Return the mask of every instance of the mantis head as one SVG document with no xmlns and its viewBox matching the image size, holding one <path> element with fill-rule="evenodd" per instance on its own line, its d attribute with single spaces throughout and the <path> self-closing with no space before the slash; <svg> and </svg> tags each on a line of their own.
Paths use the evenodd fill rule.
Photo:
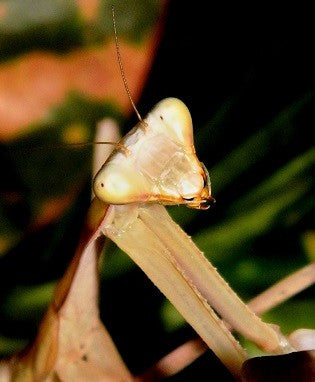
<svg viewBox="0 0 315 382">
<path fill-rule="evenodd" d="M 158 103 L 149 114 L 134 127 L 119 143 L 117 147 L 106 161 L 94 179 L 94 190 L 96 197 L 109 204 L 124 204 L 144 202 L 151 202 L 160 203 L 165 205 L 184 204 L 191 208 L 206 209 L 215 201 L 211 194 L 210 178 L 206 169 L 196 156 L 193 139 L 193 130 L 190 112 L 183 102 L 175 98 L 166 98 Z"/>
</svg>

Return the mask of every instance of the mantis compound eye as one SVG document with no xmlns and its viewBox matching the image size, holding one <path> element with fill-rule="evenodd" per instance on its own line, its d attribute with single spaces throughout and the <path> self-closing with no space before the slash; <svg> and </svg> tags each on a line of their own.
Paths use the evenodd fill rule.
<svg viewBox="0 0 315 382">
<path fill-rule="evenodd" d="M 132 168 L 117 166 L 117 163 L 109 163 L 96 175 L 93 186 L 95 195 L 100 199 L 111 204 L 127 204 L 133 202 L 138 201 L 139 195 L 144 193 L 144 191 L 148 188 L 144 178 L 133 172 Z"/>
</svg>

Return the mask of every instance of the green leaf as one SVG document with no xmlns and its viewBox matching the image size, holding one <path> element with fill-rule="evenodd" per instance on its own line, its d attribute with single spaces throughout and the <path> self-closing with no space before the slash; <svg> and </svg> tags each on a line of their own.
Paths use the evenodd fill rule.
<svg viewBox="0 0 315 382">
<path fill-rule="evenodd" d="M 107 279 L 115 278 L 122 276 L 122 275 L 135 267 L 135 263 L 131 259 L 130 257 L 126 255 L 123 251 L 113 244 L 111 244 L 109 248 L 106 246 L 105 255 L 102 264 L 101 270 L 102 278 Z"/>
<path fill-rule="evenodd" d="M 250 252 L 247 257 L 237 260 L 228 267 L 224 267 L 222 274 L 229 282 L 238 293 L 240 293 L 245 300 L 255 297 L 259 293 L 263 291 L 285 277 L 302 267 L 306 265 L 307 261 L 302 256 L 297 258 L 292 261 L 292 257 L 288 256 L 287 258 L 271 257 L 262 258 L 257 256 L 250 256 Z"/>
<path fill-rule="evenodd" d="M 279 306 L 273 309 L 269 312 L 263 315 L 263 319 L 270 322 L 280 325 L 281 329 L 284 334 L 288 334 L 300 328 L 315 328 L 314 316 L 315 308 L 315 303 L 314 299 L 306 299 L 302 300 L 290 300 Z"/>
<path fill-rule="evenodd" d="M 2 356 L 7 356 L 14 353 L 21 351 L 27 344 L 28 341 L 26 340 L 14 338 L 9 338 L 1 336 L 0 337 L 0 352 Z"/>
<path fill-rule="evenodd" d="M 315 164 L 315 149 L 313 148 L 308 151 L 300 155 L 285 166 L 274 173 L 267 179 L 251 190 L 245 195 L 241 197 L 232 204 L 227 213 L 231 216 L 258 205 L 269 199 L 271 195 L 277 194 L 280 192 L 284 192 L 290 188 L 295 184 L 298 185 L 298 179 L 304 178 L 312 180 L 310 172 Z"/>
<path fill-rule="evenodd" d="M 304 250 L 308 258 L 311 262 L 315 262 L 315 231 L 309 231 L 305 232 L 301 239 Z"/>
<path fill-rule="evenodd" d="M 102 2 L 99 16 L 97 24 L 99 29 L 104 35 L 112 37 L 113 35 L 112 10 L 113 5 L 115 8 L 115 17 L 118 35 L 132 42 L 139 43 L 145 37 L 147 33 L 152 27 L 157 20 L 159 16 L 161 8 L 161 3 L 157 0 L 146 0 L 148 1 L 138 0 L 129 1 L 121 0 L 115 0 L 110 2 L 106 1 Z"/>
<path fill-rule="evenodd" d="M 38 318 L 42 315 L 48 304 L 51 300 L 56 283 L 55 282 L 51 282 L 46 284 L 33 286 L 22 286 L 18 287 L 13 290 L 7 295 L 6 299 L 1 306 L 2 312 L 8 317 L 16 317 L 19 319 L 31 319 L 29 317 Z"/>
<path fill-rule="evenodd" d="M 167 332 L 172 332 L 182 327 L 186 322 L 184 319 L 176 309 L 169 301 L 165 299 L 161 307 L 160 314 L 162 323 L 164 327 Z"/>
<path fill-rule="evenodd" d="M 14 223 L 10 218 L 6 212 L 2 201 L 1 200 L 0 209 L 0 257 L 9 251 L 14 244 L 15 244 L 16 240 L 22 236 L 22 232 L 20 230 Z"/>
<path fill-rule="evenodd" d="M 244 211 L 243 215 L 238 215 L 222 222 L 218 225 L 203 230 L 194 236 L 196 243 L 206 254 L 213 262 L 225 261 L 229 258 L 237 256 L 239 248 L 252 240 L 271 230 L 279 215 L 285 211 L 289 206 L 304 196 L 309 189 L 309 184 L 303 184 L 298 188 L 289 190 L 277 196 L 272 196 L 261 205 L 250 210 Z"/>
<path fill-rule="evenodd" d="M 261 129 L 250 137 L 210 170 L 210 175 L 215 192 L 218 193 L 229 185 L 242 174 L 251 168 L 257 162 L 270 154 L 274 150 L 278 150 L 284 144 L 283 139 L 284 133 L 286 136 L 286 140 L 290 139 L 294 131 L 294 120 L 307 104 L 314 100 L 314 94 L 310 93 L 305 95 L 302 99 L 298 100 L 278 114 L 276 118 L 269 124 Z"/>
<path fill-rule="evenodd" d="M 30 50 L 39 49 L 48 49 L 60 51 L 64 51 L 74 46 L 82 45 L 83 35 L 83 26 L 81 22 L 78 9 L 74 0 L 63 1 L 61 0 L 39 0 L 35 1 L 31 0 L 6 0 L 1 3 L 3 11 L 0 24 L 0 55 L 1 59 Z"/>
</svg>

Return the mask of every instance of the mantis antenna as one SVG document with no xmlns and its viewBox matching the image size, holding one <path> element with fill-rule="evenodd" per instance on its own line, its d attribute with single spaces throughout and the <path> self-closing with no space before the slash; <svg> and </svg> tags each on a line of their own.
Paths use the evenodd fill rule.
<svg viewBox="0 0 315 382">
<path fill-rule="evenodd" d="M 133 108 L 140 122 L 144 124 L 145 123 L 136 107 L 131 95 L 125 75 L 120 52 L 118 37 L 116 25 L 115 14 L 115 9 L 113 5 L 112 8 L 112 17 L 115 40 L 116 52 L 121 75 L 124 85 L 127 94 Z"/>
<path fill-rule="evenodd" d="M 118 142 L 104 141 L 94 141 L 96 142 L 91 142 L 73 143 L 65 143 L 67 144 L 56 146 L 62 148 L 62 147 L 66 147 L 70 146 L 75 147 L 81 147 L 98 144 L 111 145 L 113 145 L 124 151 L 126 150 L 124 146 Z"/>
</svg>

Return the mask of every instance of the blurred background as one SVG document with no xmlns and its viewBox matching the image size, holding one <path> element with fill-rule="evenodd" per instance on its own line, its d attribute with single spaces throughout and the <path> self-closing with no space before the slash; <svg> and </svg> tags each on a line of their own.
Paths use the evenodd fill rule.
<svg viewBox="0 0 315 382">
<path fill-rule="evenodd" d="M 194 124 L 196 151 L 209 170 L 217 205 L 208 211 L 196 211 L 181 207 L 168 208 L 174 219 L 188 232 L 235 290 L 247 301 L 286 275 L 315 259 L 315 235 L 312 214 L 314 199 L 312 175 L 315 157 L 312 141 L 314 126 L 314 26 L 309 17 L 311 12 L 301 6 L 278 11 L 271 7 L 257 5 L 256 9 L 242 9 L 224 2 L 206 7 L 203 2 L 142 0 L 122 1 L 115 0 L 116 20 L 124 65 L 130 90 L 143 116 L 162 98 L 173 96 L 182 99 L 191 111 Z M 62 275 L 73 255 L 83 220 L 90 201 L 92 148 L 59 147 L 62 143 L 92 142 L 97 122 L 107 117 L 117 119 L 123 135 L 136 123 L 120 78 L 114 47 L 110 4 L 104 0 L 38 0 L 0 1 L 0 155 L 1 171 L 0 194 L 0 357 L 22 349 L 35 334 L 56 282 Z M 131 371 L 138 373 L 180 344 L 195 336 L 176 311 L 126 255 L 110 244 L 106 249 L 101 272 L 101 309 L 102 317 Z M 286 334 L 300 327 L 314 327 L 314 290 L 309 289 L 266 314 L 264 318 L 279 325 Z"/>
</svg>

